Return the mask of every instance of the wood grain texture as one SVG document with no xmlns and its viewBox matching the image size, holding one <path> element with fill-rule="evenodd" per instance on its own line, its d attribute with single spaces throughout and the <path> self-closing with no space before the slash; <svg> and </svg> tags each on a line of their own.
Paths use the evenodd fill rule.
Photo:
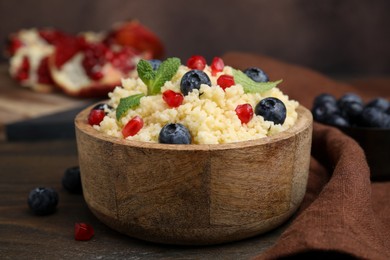
<svg viewBox="0 0 390 260">
<path fill-rule="evenodd" d="M 110 137 L 98 132 L 87 124 L 86 120 L 89 108 L 80 113 L 75 120 L 79 157 L 85 200 L 96 216 L 109 226 L 130 236 L 156 242 L 178 244 L 213 244 L 238 240 L 263 233 L 278 226 L 291 216 L 299 205 L 305 192 L 309 166 L 311 141 L 312 119 L 311 113 L 303 107 L 298 107 L 299 117 L 297 123 L 290 129 L 271 138 L 265 138 L 251 141 L 217 145 L 168 145 L 124 140 Z"/>
</svg>

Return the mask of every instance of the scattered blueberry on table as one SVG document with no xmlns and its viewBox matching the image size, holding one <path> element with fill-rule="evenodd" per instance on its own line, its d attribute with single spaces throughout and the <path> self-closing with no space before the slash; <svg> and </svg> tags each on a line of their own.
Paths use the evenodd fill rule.
<svg viewBox="0 0 390 260">
<path fill-rule="evenodd" d="M 81 194 L 82 192 L 82 187 L 80 175 L 80 169 L 78 166 L 74 166 L 69 168 L 65 170 L 64 175 L 62 179 L 62 185 L 68 192 L 76 194 Z"/>
<path fill-rule="evenodd" d="M 28 205 L 34 214 L 39 215 L 48 215 L 54 213 L 56 209 L 58 202 L 58 193 L 54 190 L 50 188 L 40 187 L 34 189 L 29 193 L 28 200 Z"/>
</svg>

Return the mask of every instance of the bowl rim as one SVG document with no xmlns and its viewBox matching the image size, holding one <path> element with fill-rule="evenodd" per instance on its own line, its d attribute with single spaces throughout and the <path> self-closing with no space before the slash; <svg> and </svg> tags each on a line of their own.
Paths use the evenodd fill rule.
<svg viewBox="0 0 390 260">
<path fill-rule="evenodd" d="M 269 144 L 284 140 L 296 135 L 303 131 L 309 127 L 313 128 L 313 120 L 312 113 L 308 109 L 301 105 L 298 106 L 296 110 L 298 114 L 297 120 L 293 126 L 282 132 L 276 134 L 270 137 L 266 137 L 257 139 L 220 144 L 165 144 L 123 139 L 116 137 L 110 136 L 97 130 L 87 123 L 87 118 L 90 110 L 97 104 L 102 102 L 97 102 L 97 103 L 87 107 L 77 114 L 74 121 L 76 132 L 80 131 L 87 135 L 96 139 L 119 145 L 132 146 L 130 147 L 163 150 L 201 151 L 210 150 L 227 150 L 239 148 L 243 148 L 256 146 L 264 144 Z"/>
</svg>

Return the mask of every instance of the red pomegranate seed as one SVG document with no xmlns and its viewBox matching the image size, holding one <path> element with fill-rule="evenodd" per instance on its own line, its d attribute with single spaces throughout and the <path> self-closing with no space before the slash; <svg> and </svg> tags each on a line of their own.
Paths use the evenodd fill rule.
<svg viewBox="0 0 390 260">
<path fill-rule="evenodd" d="M 93 237 L 94 233 L 94 230 L 92 226 L 88 224 L 84 223 L 75 223 L 74 232 L 75 241 L 76 240 L 81 241 L 85 241 L 89 240 Z"/>
<path fill-rule="evenodd" d="M 203 70 L 205 67 L 207 62 L 206 61 L 204 57 L 199 55 L 194 55 L 190 57 L 187 62 L 187 67 L 189 67 L 191 69 Z"/>
<path fill-rule="evenodd" d="M 121 71 L 126 74 L 135 69 L 135 65 L 133 59 L 137 54 L 138 56 L 138 52 L 128 46 L 124 46 L 120 51 L 112 52 L 110 55 L 109 51 L 106 55 L 106 56 L 113 66 Z"/>
<path fill-rule="evenodd" d="M 39 30 L 38 32 L 41 38 L 42 38 L 48 43 L 53 45 L 62 40 L 62 38 L 66 37 L 68 36 L 64 33 L 60 31 L 51 29 L 46 29 L 42 30 Z"/>
<path fill-rule="evenodd" d="M 238 105 L 235 110 L 237 115 L 241 122 L 243 124 L 247 123 L 252 119 L 253 115 L 253 109 L 251 105 L 249 104 L 240 104 L 242 105 Z"/>
<path fill-rule="evenodd" d="M 175 92 L 171 90 L 165 90 L 167 91 L 163 92 L 163 100 L 167 103 L 169 107 L 177 107 L 181 105 L 184 99 L 183 95 L 180 93 Z"/>
<path fill-rule="evenodd" d="M 122 130 L 122 134 L 124 138 L 128 137 L 129 136 L 133 136 L 139 132 L 142 128 L 144 123 L 143 122 L 142 118 L 138 116 L 136 116 L 130 120 Z"/>
<path fill-rule="evenodd" d="M 11 56 L 15 54 L 17 50 L 23 46 L 23 44 L 21 40 L 15 37 L 9 39 L 7 46 L 7 50 L 9 54 Z"/>
<path fill-rule="evenodd" d="M 81 50 L 83 41 L 76 37 L 69 36 L 65 36 L 60 38 L 60 39 L 55 41 L 55 48 L 56 46 L 55 54 L 55 58 L 54 60 L 56 67 L 60 69 L 63 65 L 71 59 L 75 54 Z"/>
<path fill-rule="evenodd" d="M 26 57 L 28 56 L 24 56 L 22 62 L 22 63 L 17 72 L 15 76 L 15 78 L 19 81 L 23 81 L 28 79 L 29 77 L 30 67 L 30 63 L 28 58 Z"/>
<path fill-rule="evenodd" d="M 224 61 L 219 57 L 214 57 L 211 64 L 212 75 L 215 76 L 217 73 L 222 71 L 224 67 Z"/>
<path fill-rule="evenodd" d="M 230 87 L 235 84 L 235 82 L 233 76 L 229 75 L 221 75 L 217 80 L 217 84 L 224 90 L 229 87 Z"/>
<path fill-rule="evenodd" d="M 88 119 L 88 123 L 91 125 L 99 125 L 104 118 L 105 116 L 105 111 L 100 109 L 92 109 L 89 114 Z"/>
<path fill-rule="evenodd" d="M 49 57 L 46 57 L 41 60 L 41 61 L 37 71 L 38 77 L 38 82 L 44 84 L 54 85 L 54 83 L 53 79 L 49 70 L 49 65 L 48 63 Z"/>
</svg>

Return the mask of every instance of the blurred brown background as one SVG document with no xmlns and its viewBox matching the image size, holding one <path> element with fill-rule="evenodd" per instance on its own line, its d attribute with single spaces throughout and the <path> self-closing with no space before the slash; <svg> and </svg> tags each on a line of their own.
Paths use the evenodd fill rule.
<svg viewBox="0 0 390 260">
<path fill-rule="evenodd" d="M 261 0 L 222 1 L 138 0 L 123 1 L 117 0 L 80 0 L 76 1 L 54 0 L 0 0 L 0 37 L 4 39 L 9 33 L 22 28 L 39 27 L 55 27 L 72 33 L 89 30 L 106 30 L 115 22 L 130 18 L 136 18 L 155 32 L 164 41 L 167 56 L 177 56 L 185 60 L 193 54 L 203 54 L 209 61 L 213 57 L 233 50 L 255 52 L 313 68 L 329 75 L 381 75 L 390 73 L 390 0 L 384 0 L 317 0 L 281 0 L 277 1 Z"/>
</svg>

